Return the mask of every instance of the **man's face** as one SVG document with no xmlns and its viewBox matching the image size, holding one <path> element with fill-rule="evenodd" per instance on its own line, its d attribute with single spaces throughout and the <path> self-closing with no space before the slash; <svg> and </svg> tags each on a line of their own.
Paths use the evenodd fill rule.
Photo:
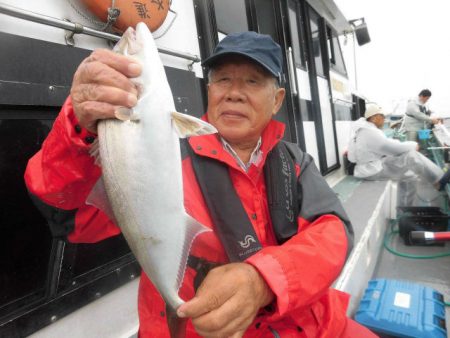
<svg viewBox="0 0 450 338">
<path fill-rule="evenodd" d="M 217 128 L 221 136 L 231 143 L 256 143 L 262 132 L 272 118 L 279 110 L 285 95 L 285 90 L 275 86 L 275 79 L 262 68 L 245 57 L 231 56 L 213 69 L 208 87 L 208 121 Z"/>
<path fill-rule="evenodd" d="M 430 97 L 424 96 L 419 96 L 419 101 L 423 104 L 427 103 L 427 101 L 428 101 Z"/>
<path fill-rule="evenodd" d="M 370 121 L 376 125 L 376 127 L 381 129 L 384 125 L 384 122 L 385 118 L 383 114 L 378 114 L 371 117 Z"/>
</svg>

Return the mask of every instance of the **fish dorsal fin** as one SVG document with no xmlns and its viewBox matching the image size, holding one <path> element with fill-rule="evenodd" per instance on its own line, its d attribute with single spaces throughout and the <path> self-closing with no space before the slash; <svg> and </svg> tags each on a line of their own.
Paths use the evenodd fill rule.
<svg viewBox="0 0 450 338">
<path fill-rule="evenodd" d="M 197 118 L 189 115 L 176 112 L 172 112 L 172 124 L 178 134 L 179 138 L 185 138 L 191 136 L 196 136 L 201 135 L 212 134 L 217 133 L 217 129 L 213 126 L 207 122 Z"/>
<path fill-rule="evenodd" d="M 106 214 L 107 217 L 116 224 L 117 224 L 112 208 L 110 204 L 106 193 L 106 189 L 102 177 L 100 177 L 92 189 L 86 200 L 86 204 L 91 205 L 97 208 Z"/>
</svg>

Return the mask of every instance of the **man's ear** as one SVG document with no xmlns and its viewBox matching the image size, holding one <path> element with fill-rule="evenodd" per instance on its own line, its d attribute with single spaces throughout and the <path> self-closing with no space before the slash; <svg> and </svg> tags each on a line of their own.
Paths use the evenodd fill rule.
<svg viewBox="0 0 450 338">
<path fill-rule="evenodd" d="M 277 114 L 284 100 L 286 92 L 284 88 L 277 88 L 276 91 L 274 99 L 274 104 L 273 115 Z"/>
</svg>

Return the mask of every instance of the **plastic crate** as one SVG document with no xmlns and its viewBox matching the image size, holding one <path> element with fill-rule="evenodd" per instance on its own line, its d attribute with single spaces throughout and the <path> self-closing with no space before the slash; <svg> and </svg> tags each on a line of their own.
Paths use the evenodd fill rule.
<svg viewBox="0 0 450 338">
<path fill-rule="evenodd" d="M 375 279 L 370 281 L 361 301 L 355 316 L 355 320 L 383 337 L 422 338 L 446 338 L 447 336 L 444 299 L 442 294 L 431 288 L 406 281 L 382 279 Z"/>
<path fill-rule="evenodd" d="M 446 216 L 446 214 L 438 207 L 411 207 L 404 206 L 400 207 L 397 207 L 397 209 L 402 216 L 426 216 L 441 215 Z"/>
<path fill-rule="evenodd" d="M 444 231 L 448 231 L 448 224 L 450 217 L 439 208 L 437 207 L 399 207 L 399 217 L 398 215 L 399 232 L 400 236 L 406 245 L 419 245 L 417 244 L 412 244 L 409 237 L 410 231 L 432 231 L 430 232 Z M 445 243 L 435 243 L 431 244 L 422 244 L 424 245 L 441 246 L 445 245 Z"/>
</svg>

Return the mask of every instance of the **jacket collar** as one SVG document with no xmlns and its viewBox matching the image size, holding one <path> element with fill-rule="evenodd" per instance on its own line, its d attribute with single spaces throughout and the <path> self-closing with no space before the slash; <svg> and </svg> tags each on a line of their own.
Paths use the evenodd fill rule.
<svg viewBox="0 0 450 338">
<path fill-rule="evenodd" d="M 239 170 L 243 170 L 236 162 L 236 161 L 230 153 L 225 150 L 221 141 L 217 134 L 213 134 L 211 135 L 206 135 L 194 136 L 189 138 L 189 143 L 196 154 L 212 158 L 223 162 L 230 166 Z M 263 166 L 268 154 L 283 137 L 285 129 L 285 125 L 283 123 L 273 120 L 271 120 L 264 130 L 261 136 L 262 142 L 261 147 L 262 155 L 262 159 L 259 165 L 261 167 Z M 207 114 L 201 118 L 207 121 Z"/>
</svg>

